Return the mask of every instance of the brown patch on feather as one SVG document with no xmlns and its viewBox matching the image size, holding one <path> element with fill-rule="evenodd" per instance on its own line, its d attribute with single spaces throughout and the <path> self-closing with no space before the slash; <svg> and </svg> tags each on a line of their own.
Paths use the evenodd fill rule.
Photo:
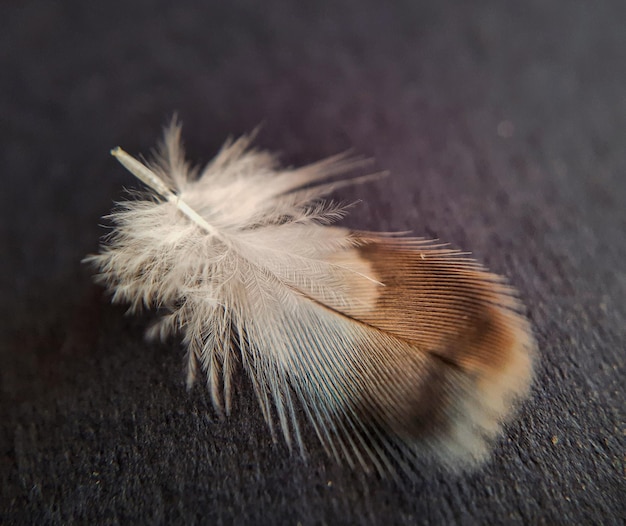
<svg viewBox="0 0 626 526">
<path fill-rule="evenodd" d="M 447 453 L 469 460 L 482 458 L 488 448 L 488 443 L 500 430 L 501 424 L 509 418 L 515 402 L 527 394 L 531 381 L 534 344 L 528 323 L 518 312 L 519 304 L 512 289 L 498 276 L 488 272 L 476 262 L 449 249 L 433 248 L 424 243 L 412 245 L 397 240 L 381 238 L 351 250 L 346 256 L 359 271 L 353 280 L 359 285 L 352 290 L 363 299 L 343 313 L 390 336 L 386 349 L 374 349 L 365 344 L 360 361 L 364 376 L 362 400 L 356 403 L 360 413 L 409 441 L 432 443 L 447 442 Z M 369 269 L 368 280 L 362 279 L 363 269 Z"/>
</svg>

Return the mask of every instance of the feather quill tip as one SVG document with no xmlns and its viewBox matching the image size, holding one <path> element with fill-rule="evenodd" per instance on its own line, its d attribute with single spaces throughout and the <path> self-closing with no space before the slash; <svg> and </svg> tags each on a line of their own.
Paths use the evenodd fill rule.
<svg viewBox="0 0 626 526">
<path fill-rule="evenodd" d="M 110 152 L 149 188 L 148 195 L 121 204 L 110 216 L 115 228 L 105 240 L 100 253 L 87 258 L 99 271 L 97 279 L 111 290 L 114 301 L 128 303 L 133 311 L 147 306 L 163 308 L 168 312 L 150 332 L 161 338 L 180 332 L 187 350 L 187 381 L 190 386 L 202 370 L 215 408 L 229 411 L 234 363 L 241 362 L 251 380 L 265 419 L 273 433 L 275 414 L 286 443 L 305 449 L 296 410 L 299 405 L 326 452 L 353 465 L 392 474 L 400 467 L 410 472 L 415 461 L 428 452 L 450 467 L 473 466 L 484 460 L 520 401 L 527 396 L 532 380 L 535 343 L 514 290 L 469 257 L 434 242 L 352 230 L 330 225 L 345 213 L 341 206 L 322 200 L 336 186 L 324 181 L 353 167 L 343 156 L 299 168 L 280 168 L 272 154 L 251 149 L 248 137 L 227 144 L 200 173 L 188 167 L 180 141 L 180 126 L 176 122 L 167 130 L 157 158 L 147 166 L 117 147 Z"/>
</svg>

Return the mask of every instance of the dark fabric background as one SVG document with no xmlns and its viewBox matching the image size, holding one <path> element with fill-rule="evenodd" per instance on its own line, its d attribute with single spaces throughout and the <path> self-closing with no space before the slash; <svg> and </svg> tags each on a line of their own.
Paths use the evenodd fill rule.
<svg viewBox="0 0 626 526">
<path fill-rule="evenodd" d="M 626 332 L 626 2 L 577 0 L 386 2 L 364 0 L 305 2 L 39 1 L 3 2 L 0 11 L 1 216 L 0 221 L 0 381 L 0 522 L 10 524 L 622 524 L 626 517 L 624 364 Z M 233 417 L 221 422 L 213 413 L 204 386 L 184 390 L 181 343 L 149 344 L 142 337 L 151 316 L 131 318 L 108 301 L 79 260 L 98 246 L 101 219 L 124 188 L 139 185 L 107 153 L 118 144 L 133 153 L 148 153 L 175 110 L 184 122 L 188 150 L 194 161 L 208 161 L 223 140 L 263 124 L 258 145 L 283 152 L 284 163 L 300 164 L 351 148 L 393 174 L 385 180 L 341 191 L 339 199 L 361 199 L 346 223 L 364 229 L 407 231 L 452 242 L 507 277 L 522 293 L 542 352 L 533 395 L 482 471 L 454 476 L 432 467 L 420 470 L 415 481 L 391 481 L 349 470 L 327 459 L 309 432 L 306 464 L 281 443 L 273 444 L 244 374 L 239 374 Z"/>
</svg>

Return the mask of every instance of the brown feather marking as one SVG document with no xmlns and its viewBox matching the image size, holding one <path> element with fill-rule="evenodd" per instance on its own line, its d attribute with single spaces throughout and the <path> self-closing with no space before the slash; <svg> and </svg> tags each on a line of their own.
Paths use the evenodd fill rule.
<svg viewBox="0 0 626 526">
<path fill-rule="evenodd" d="M 363 344 L 360 370 L 370 378 L 360 379 L 364 397 L 356 404 L 360 413 L 401 436 L 421 443 L 448 442 L 448 450 L 463 457 L 481 458 L 487 452 L 487 441 L 499 432 L 501 423 L 510 417 L 514 401 L 526 395 L 531 381 L 534 343 L 527 321 L 518 312 L 519 305 L 511 288 L 504 284 L 502 278 L 488 272 L 476 262 L 451 250 L 404 244 L 400 241 L 382 238 L 354 249 L 350 256 L 361 259 L 358 268 L 371 268 L 369 285 L 357 278 L 354 291 L 356 295 L 363 294 L 363 299 L 344 313 L 388 335 L 389 344 L 384 349 L 374 348 L 367 342 Z"/>
<path fill-rule="evenodd" d="M 471 273 L 461 272 L 468 259 L 442 254 L 437 250 L 423 249 L 418 251 L 381 243 L 365 245 L 359 249 L 363 257 L 371 263 L 376 279 L 384 283 L 375 310 L 368 312 L 353 312 L 359 319 L 408 341 L 416 343 L 419 349 L 451 361 L 471 374 L 487 370 L 495 374 L 504 372 L 520 347 L 526 350 L 532 346 L 528 323 L 515 309 L 518 305 L 510 287 L 502 284 L 500 278 L 486 271 L 475 262 Z M 453 264 L 455 259 L 460 261 L 457 269 Z M 524 377 L 531 371 L 521 370 Z"/>
</svg>

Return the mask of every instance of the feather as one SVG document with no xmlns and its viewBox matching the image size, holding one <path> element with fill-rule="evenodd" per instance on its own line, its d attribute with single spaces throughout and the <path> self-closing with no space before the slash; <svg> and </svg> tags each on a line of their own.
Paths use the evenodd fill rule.
<svg viewBox="0 0 626 526">
<path fill-rule="evenodd" d="M 272 433 L 279 429 L 289 447 L 305 450 L 297 416 L 301 408 L 327 453 L 350 464 L 389 473 L 400 467 L 409 471 L 415 459 L 431 453 L 449 467 L 470 466 L 483 461 L 520 401 L 526 397 L 531 384 L 535 344 L 514 289 L 468 256 L 433 241 L 357 231 L 330 225 L 345 214 L 345 207 L 321 199 L 340 183 L 324 182 L 357 166 L 343 155 L 300 168 L 280 168 L 273 155 L 251 148 L 249 136 L 227 144 L 201 172 L 186 163 L 180 139 L 181 128 L 175 121 L 167 130 L 156 158 L 145 165 L 117 147 L 111 153 L 149 188 L 132 199 L 121 202 L 109 217 L 115 227 L 105 238 L 99 253 L 85 258 L 98 269 L 97 279 L 111 291 L 113 302 L 129 303 L 131 313 L 150 307 L 167 312 L 148 333 L 159 338 L 181 332 L 186 349 L 187 383 L 190 387 L 203 371 L 215 409 L 230 413 L 233 367 L 240 360 L 251 380 L 263 414 Z"/>
</svg>

